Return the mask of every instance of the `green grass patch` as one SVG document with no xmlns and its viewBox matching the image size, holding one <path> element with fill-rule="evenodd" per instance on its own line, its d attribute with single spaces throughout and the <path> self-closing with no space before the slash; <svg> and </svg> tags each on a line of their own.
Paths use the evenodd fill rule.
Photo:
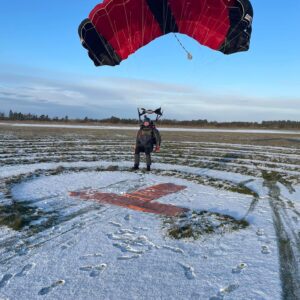
<svg viewBox="0 0 300 300">
<path fill-rule="evenodd" d="M 164 220 L 164 227 L 169 237 L 175 239 L 191 239 L 195 240 L 208 235 L 218 234 L 221 235 L 247 228 L 249 224 L 245 219 L 238 220 L 228 215 L 224 215 L 219 213 L 204 211 L 196 212 L 198 211 L 191 211 L 176 217 L 169 217 Z"/>
</svg>

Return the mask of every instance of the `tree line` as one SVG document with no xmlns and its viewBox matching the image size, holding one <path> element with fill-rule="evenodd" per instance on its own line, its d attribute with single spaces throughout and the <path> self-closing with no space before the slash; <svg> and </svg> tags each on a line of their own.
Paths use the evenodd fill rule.
<svg viewBox="0 0 300 300">
<path fill-rule="evenodd" d="M 164 125 L 171 126 L 187 126 L 192 127 L 215 128 L 253 128 L 264 129 L 262 128 L 271 129 L 300 129 L 300 121 L 282 120 L 267 121 L 257 122 L 245 122 L 241 121 L 225 122 L 209 121 L 205 119 L 189 120 L 163 119 L 159 121 L 160 126 Z M 30 113 L 26 114 L 19 112 L 14 112 L 10 109 L 8 116 L 4 112 L 0 112 L 0 120 L 17 121 L 35 121 L 58 122 L 66 122 L 89 123 L 112 124 L 122 124 L 135 125 L 138 123 L 138 119 L 120 118 L 113 116 L 109 118 L 99 119 L 87 118 L 89 117 L 70 119 L 67 115 L 64 117 L 50 117 L 44 114 L 40 115 L 32 114 Z"/>
<path fill-rule="evenodd" d="M 56 117 L 52 118 L 45 114 L 39 115 L 28 113 L 29 114 L 24 114 L 20 112 L 13 112 L 11 109 L 6 117 L 6 114 L 2 112 L 0 112 L 0 120 L 4 120 L 21 121 L 64 121 L 62 122 L 68 121 L 68 116 L 61 118 Z"/>
</svg>

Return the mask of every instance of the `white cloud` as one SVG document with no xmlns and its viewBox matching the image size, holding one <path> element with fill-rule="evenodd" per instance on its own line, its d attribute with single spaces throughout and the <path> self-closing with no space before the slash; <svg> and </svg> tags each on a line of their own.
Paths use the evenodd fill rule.
<svg viewBox="0 0 300 300">
<path fill-rule="evenodd" d="M 83 117 L 87 115 L 91 117 L 109 117 L 113 115 L 121 117 L 136 117 L 136 107 L 156 108 L 162 105 L 166 118 L 191 119 L 204 119 L 224 121 L 240 120 L 245 121 L 256 121 L 274 119 L 287 119 L 298 120 L 300 115 L 300 99 L 287 99 L 252 96 L 240 92 L 216 91 L 202 90 L 194 86 L 125 78 L 86 78 L 64 76 L 67 78 L 47 78 L 39 76 L 0 73 L 0 97 L 1 109 L 19 111 L 26 109 L 27 112 L 47 114 L 49 109 L 51 114 L 61 116 L 66 114 L 70 116 Z"/>
</svg>

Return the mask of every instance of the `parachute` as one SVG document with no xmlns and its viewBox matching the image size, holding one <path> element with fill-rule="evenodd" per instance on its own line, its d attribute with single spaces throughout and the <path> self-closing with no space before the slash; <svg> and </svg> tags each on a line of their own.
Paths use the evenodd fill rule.
<svg viewBox="0 0 300 300">
<path fill-rule="evenodd" d="M 114 66 L 119 64 L 130 55 L 153 40 L 170 32 L 186 34 L 206 47 L 228 54 L 249 50 L 252 27 L 253 11 L 250 0 L 106 0 L 99 4 L 90 12 L 89 17 L 81 22 L 78 30 L 82 45 L 88 50 L 88 54 L 96 66 L 108 65 Z"/>
</svg>

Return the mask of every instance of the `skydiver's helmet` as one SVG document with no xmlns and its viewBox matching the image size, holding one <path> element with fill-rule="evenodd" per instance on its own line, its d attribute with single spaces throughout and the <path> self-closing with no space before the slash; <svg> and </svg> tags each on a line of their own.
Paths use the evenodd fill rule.
<svg viewBox="0 0 300 300">
<path fill-rule="evenodd" d="M 149 118 L 145 116 L 143 122 L 143 126 L 145 127 L 149 127 L 151 123 L 151 122 L 150 118 Z"/>
</svg>

